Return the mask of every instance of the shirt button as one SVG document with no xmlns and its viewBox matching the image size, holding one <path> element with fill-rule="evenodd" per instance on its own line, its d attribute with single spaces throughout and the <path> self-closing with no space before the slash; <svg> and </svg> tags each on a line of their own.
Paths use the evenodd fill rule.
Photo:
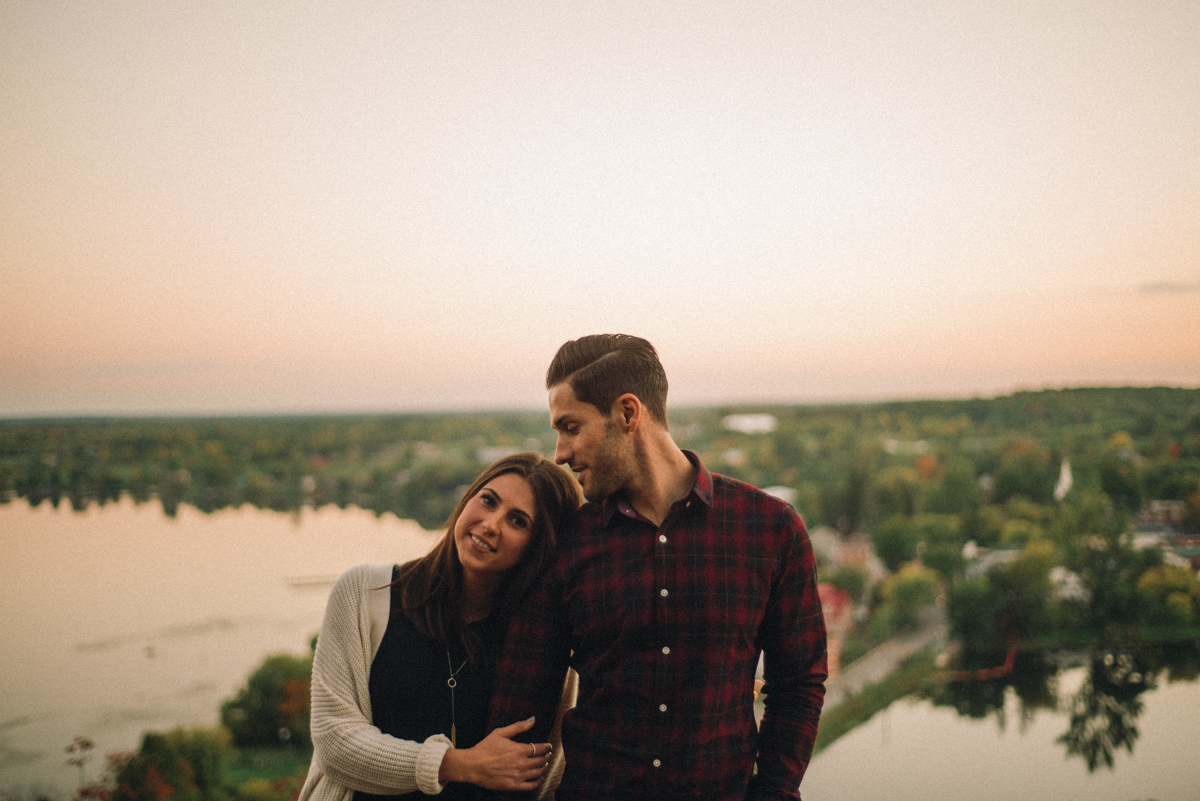
<svg viewBox="0 0 1200 801">
<path fill-rule="evenodd" d="M 664 589 L 660 590 L 660 595 L 663 597 L 667 597 L 669 593 L 668 594 L 668 590 L 664 588 Z"/>
<path fill-rule="evenodd" d="M 667 710 L 667 705 L 665 704 L 660 704 L 659 708 L 660 712 L 666 712 Z"/>
<path fill-rule="evenodd" d="M 665 655 L 670 653 L 670 649 L 667 645 L 662 648 L 662 653 Z"/>
<path fill-rule="evenodd" d="M 662 543 L 666 543 L 667 539 L 666 535 L 660 535 L 658 540 Z"/>
<path fill-rule="evenodd" d="M 687 501 L 685 504 L 685 508 L 690 508 L 690 507 L 692 503 L 691 501 Z"/>
<path fill-rule="evenodd" d="M 652 763 L 654 767 L 659 768 L 657 767 L 661 767 L 661 760 L 656 758 L 657 759 L 654 759 Z"/>
</svg>

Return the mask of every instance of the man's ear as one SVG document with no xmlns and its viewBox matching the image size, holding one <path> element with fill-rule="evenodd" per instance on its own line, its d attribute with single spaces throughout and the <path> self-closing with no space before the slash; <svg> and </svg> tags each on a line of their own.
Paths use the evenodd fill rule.
<svg viewBox="0 0 1200 801">
<path fill-rule="evenodd" d="M 612 417 L 624 431 L 629 432 L 635 431 L 641 424 L 645 409 L 639 398 L 631 393 L 625 393 L 617 398 L 614 402 L 612 410 Z"/>
</svg>

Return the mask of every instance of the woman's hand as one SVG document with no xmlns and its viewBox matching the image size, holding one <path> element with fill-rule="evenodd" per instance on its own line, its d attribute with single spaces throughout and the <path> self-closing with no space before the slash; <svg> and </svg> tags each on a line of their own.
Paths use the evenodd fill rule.
<svg viewBox="0 0 1200 801">
<path fill-rule="evenodd" d="M 551 743 L 532 744 L 516 742 L 512 738 L 530 729 L 536 719 L 531 718 L 495 730 L 471 749 L 447 749 L 440 766 L 438 780 L 443 783 L 452 781 L 472 783 L 492 790 L 513 791 L 526 791 L 535 789 L 540 783 L 552 750 Z"/>
</svg>

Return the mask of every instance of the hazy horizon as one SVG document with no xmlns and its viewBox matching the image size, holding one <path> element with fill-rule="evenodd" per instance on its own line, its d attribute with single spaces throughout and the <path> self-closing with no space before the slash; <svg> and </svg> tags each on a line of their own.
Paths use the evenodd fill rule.
<svg viewBox="0 0 1200 801">
<path fill-rule="evenodd" d="M 86 413 L 38 414 L 23 414 L 0 416 L 0 422 L 89 420 L 96 419 L 186 419 L 344 417 L 368 416 L 518 414 L 548 412 L 545 407 L 536 405 L 479 407 L 465 405 L 460 407 L 422 408 L 407 408 L 287 410 L 180 412 L 116 412 L 90 411 Z M 793 407 L 868 406 L 895 403 L 947 402 L 977 400 L 992 400 L 1027 392 L 1090 390 L 1154 389 L 1200 390 L 1200 386 L 1189 386 L 1162 384 L 1097 385 L 1016 387 L 1009 391 L 986 395 L 887 397 L 840 400 L 836 399 L 797 401 L 793 400 L 717 401 L 702 403 L 669 403 L 669 412 L 727 407 L 733 410 L 763 410 Z"/>
<path fill-rule="evenodd" d="M 1023 388 L 1139 385 L 1200 386 L 1200 5 L 974 1 L 936 7 L 921 2 L 613 4 L 419 2 L 178 6 L 48 0 L 0 10 L 0 418 L 542 409 L 544 368 L 563 340 L 598 331 L 641 334 L 659 347 L 676 406 L 998 396 Z"/>
</svg>

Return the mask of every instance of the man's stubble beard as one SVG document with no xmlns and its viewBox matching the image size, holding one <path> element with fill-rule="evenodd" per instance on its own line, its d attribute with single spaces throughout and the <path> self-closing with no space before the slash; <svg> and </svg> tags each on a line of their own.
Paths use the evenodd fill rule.
<svg viewBox="0 0 1200 801">
<path fill-rule="evenodd" d="M 587 471 L 590 475 L 588 485 L 584 490 L 584 497 L 590 502 L 599 502 L 625 488 L 633 477 L 635 466 L 632 447 L 621 438 L 615 424 L 611 420 L 606 423 L 604 436 L 597 448 L 591 464 Z"/>
</svg>

